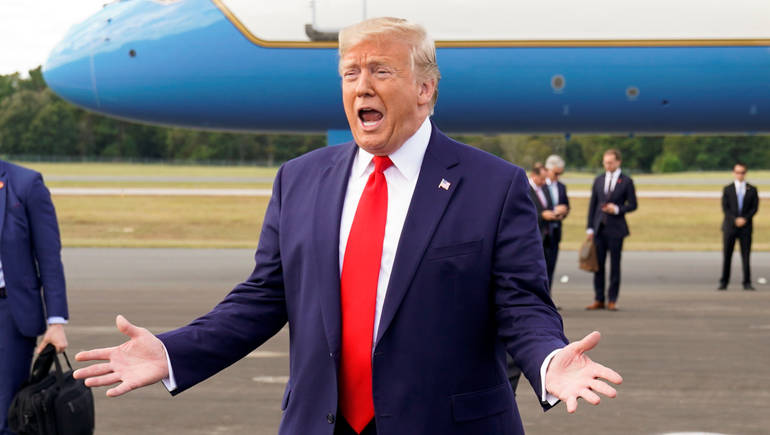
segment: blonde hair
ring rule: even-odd
[[[339,33],[339,56],[341,60],[350,48],[365,40],[378,36],[386,35],[395,36],[409,45],[411,54],[410,58],[412,70],[420,80],[435,80],[436,85],[431,105],[435,106],[438,96],[438,83],[441,77],[436,60],[436,53],[434,41],[428,36],[426,31],[421,25],[412,23],[405,19],[389,17],[380,17],[365,20],[342,29]]]

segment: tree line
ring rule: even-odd
[[[254,164],[275,165],[327,144],[325,134],[262,134],[215,132],[144,125],[117,120],[82,110],[57,97],[47,86],[39,66],[23,78],[20,74],[0,75],[0,154],[17,158],[86,160],[218,162],[234,164]],[[630,136],[584,135],[575,136],[498,134],[494,135],[455,135],[456,139],[485,150],[526,168],[554,153],[562,154],[571,169],[595,170],[600,167],[603,150],[616,147],[623,153],[623,168],[641,172],[675,172],[687,170],[718,170],[730,168],[736,160],[744,161],[751,169],[770,168],[770,136]]]

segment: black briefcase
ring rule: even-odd
[[[69,370],[64,372],[53,345],[48,344],[35,360],[29,377],[12,401],[8,414],[9,429],[19,435],[92,435],[94,431],[94,404],[91,389],[85,385],[83,380],[75,380],[72,376],[73,371],[67,356],[63,353]],[[50,370],[55,363],[55,371]]]

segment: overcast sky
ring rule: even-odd
[[[100,9],[108,0],[0,0],[0,75],[10,74],[14,72],[20,72],[26,76],[28,70],[43,64],[53,48],[63,37],[72,25],[79,23]]]

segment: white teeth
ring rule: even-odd
[[[368,127],[376,125],[379,121],[363,121],[363,125],[366,127]]]

